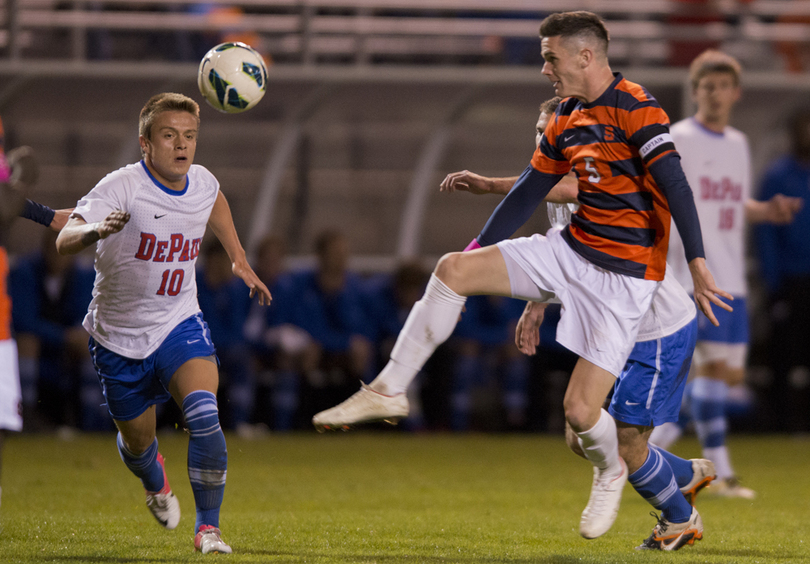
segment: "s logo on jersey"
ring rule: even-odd
[[[164,240],[158,241],[156,235],[148,233],[141,233],[141,239],[138,251],[135,255],[135,258],[140,260],[158,262],[174,262],[175,260],[182,262],[193,260],[198,256],[201,241],[201,237],[191,240],[185,239],[182,234],[175,234],[171,235],[170,240]]]

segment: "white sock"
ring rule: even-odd
[[[734,476],[727,447],[726,444],[718,447],[704,448],[703,451],[703,455],[714,463],[717,477],[716,480],[723,480]]]
[[[601,408],[601,417],[591,429],[577,434],[579,438],[579,443],[586,457],[595,466],[609,474],[620,474],[622,469],[618,451],[618,442],[616,425],[614,420],[607,411]]]
[[[385,395],[394,395],[405,392],[411,382],[439,345],[443,343],[452,333],[456,325],[466,298],[457,294],[432,273],[424,295],[413,307],[396,342],[391,354],[391,358],[382,371],[370,384],[371,389]]]
[[[649,442],[665,450],[666,450],[680,438],[683,432],[681,428],[677,423],[671,422],[667,422],[659,426],[655,427],[650,436]]]

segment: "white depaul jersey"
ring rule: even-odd
[[[738,297],[746,297],[747,289],[745,274],[745,204],[751,194],[751,168],[749,147],[746,135],[730,126],[721,134],[706,129],[692,117],[675,123],[671,128],[671,134],[681,158],[682,167],[693,192],[702,232],[707,266],[713,275],[717,286]],[[667,261],[679,281],[688,292],[693,293],[692,281],[686,261],[682,242],[673,223]]]
[[[665,276],[653,298],[652,305],[642,319],[636,341],[641,342],[656,340],[674,334],[693,320],[697,312],[694,302],[675,277],[672,268],[667,264]],[[554,204],[547,204],[549,218],[553,229],[560,229],[570,222],[571,214],[576,212],[577,204]]]
[[[119,233],[113,234],[97,243],[95,257],[96,275],[92,301],[82,325],[99,344],[116,353],[129,358],[142,359],[152,354],[178,323],[199,311],[195,273],[195,263],[211,212],[219,192],[219,182],[206,168],[193,164],[188,172],[186,189],[182,191],[171,190],[156,180],[142,161],[122,168],[106,176],[77,205],[73,213],[89,223],[103,221],[114,209],[130,212],[130,220]]]

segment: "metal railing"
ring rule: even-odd
[[[251,34],[259,44],[255,46],[274,59],[295,64],[317,64],[325,60],[360,65],[378,62],[430,62],[430,57],[446,62],[503,63],[509,40],[536,40],[540,18],[556,10],[589,9],[606,18],[612,37],[611,59],[620,63],[654,66],[666,61],[670,41],[697,41],[738,42],[769,51],[776,42],[810,43],[810,0],[756,0],[744,3],[733,0],[718,0],[699,13],[693,5],[670,0],[254,0],[210,3],[210,10],[198,10],[198,0],[124,0],[60,2],[52,0],[5,0],[0,3],[0,44],[7,60],[69,58],[80,62],[95,56],[88,52],[89,34],[103,35],[108,41],[124,42],[134,34],[189,33],[229,35]],[[115,58],[140,60],[143,54],[116,48]],[[679,24],[677,18],[688,15],[693,21]],[[705,22],[695,22],[694,17],[705,17]]]

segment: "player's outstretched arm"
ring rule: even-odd
[[[539,332],[539,328],[543,320],[545,310],[548,304],[528,301],[516,327],[515,342],[518,349],[523,353],[530,356],[534,355],[540,342]]]
[[[260,305],[269,305],[272,298],[268,288],[258,277],[248,263],[245,252],[239,240],[233,221],[229,205],[224,195],[220,191],[213,207],[208,224],[226,251],[232,263],[232,272],[244,281],[250,290],[250,298],[258,294]]]
[[[507,195],[519,177],[498,178],[486,177],[467,170],[457,172],[454,172],[447,175],[440,185],[440,191],[452,192],[457,191],[466,191],[475,195],[488,194],[494,194]]]
[[[56,242],[57,251],[63,255],[75,254],[94,244],[98,241],[122,230],[130,218],[130,214],[121,210],[114,210],[102,221],[88,224],[80,217],[71,218],[60,232]]]
[[[519,177],[495,178],[485,177],[466,170],[448,174],[440,185],[440,191],[452,192],[457,191],[466,191],[474,195],[489,194],[507,195]],[[544,200],[547,202],[557,204],[577,203],[578,186],[575,175],[571,173],[560,180],[551,190]]]
[[[728,311],[733,311],[732,307],[721,300],[718,296],[721,296],[729,300],[733,300],[733,296],[716,286],[712,275],[706,266],[704,258],[698,257],[689,262],[689,268],[693,279],[695,300],[701,310],[711,322],[714,326],[720,326],[711,308],[712,303]]]
[[[803,198],[786,196],[782,194],[775,194],[772,198],[766,201],[760,201],[752,199],[747,200],[745,204],[745,214],[747,222],[756,224],[761,223],[769,223],[779,225],[783,225],[791,223],[798,212],[802,209],[804,202]]]
[[[54,216],[51,222],[48,226],[52,231],[60,232],[67,224],[69,220],[74,208],[70,208],[68,209],[63,209],[55,210]]]

